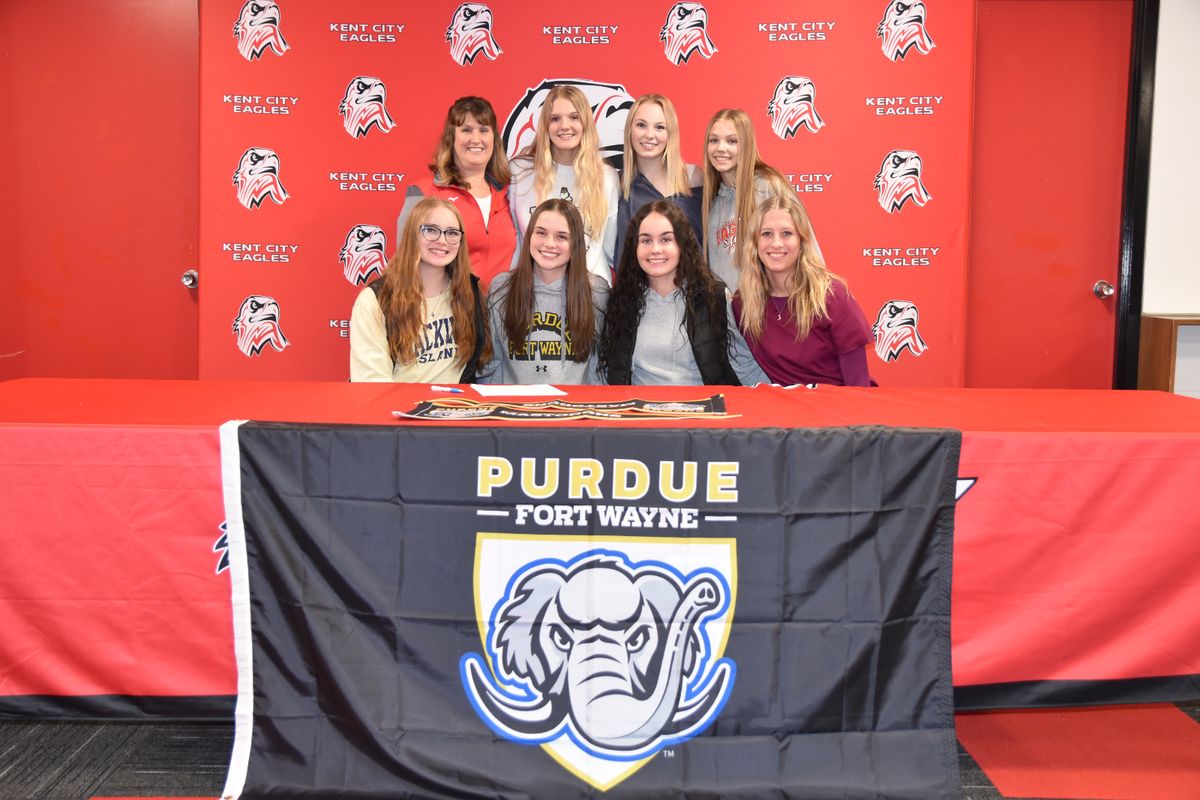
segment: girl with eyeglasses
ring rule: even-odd
[[[861,309],[849,291],[844,280],[830,272],[812,246],[811,226],[804,208],[790,197],[768,199],[756,210],[739,245],[741,271],[739,291],[732,304],[734,315],[753,355],[773,383],[786,385],[818,383],[859,386],[871,386],[865,348],[873,343],[872,331]]]
[[[477,277],[471,274],[467,248],[463,245],[464,223],[458,209],[446,200],[430,197],[417,202],[405,222],[398,247],[384,274],[361,291],[353,306],[350,324],[350,380],[428,383],[473,383],[479,365],[490,359],[491,351]]]
[[[567,200],[553,198],[538,205],[531,216],[515,268],[496,277],[488,300],[494,358],[481,375],[481,382],[506,384],[521,383],[582,384],[594,383],[595,346],[607,299],[608,283],[587,270],[584,223],[578,210]]]
[[[704,238],[709,266],[715,275],[734,291],[739,285],[739,264],[735,257],[739,228],[746,228],[758,204],[771,197],[795,197],[794,191],[780,172],[763,161],[757,148],[753,125],[748,115],[742,109],[722,109],[714,114],[707,127],[705,139],[706,162],[704,171],[701,215],[704,222]],[[814,235],[812,245],[819,257],[820,250]]]
[[[624,239],[632,216],[645,205],[659,199],[669,199],[683,210],[697,236],[702,228],[699,189],[702,175],[695,165],[685,163],[681,153],[678,119],[673,105],[669,99],[659,94],[645,94],[637,99],[627,115],[624,136],[624,156],[617,218],[615,263],[619,263]]]
[[[768,381],[733,322],[725,287],[707,268],[687,218],[676,204],[660,199],[640,209],[631,219],[615,283],[607,307],[598,353],[598,372],[611,384],[678,385],[751,385]]]
[[[479,277],[485,291],[496,274],[507,270],[511,265],[517,242],[507,195],[510,172],[503,146],[498,146],[496,113],[488,100],[467,95],[456,100],[448,110],[442,133],[429,169],[431,174],[413,182],[407,189],[404,204],[397,221],[397,241],[412,210],[424,197],[440,197],[456,204],[462,217],[472,272]]]
[[[524,239],[534,209],[545,200],[555,198],[567,200],[576,206],[583,220],[588,270],[610,284],[616,233],[615,225],[618,203],[618,180],[615,170],[602,161],[599,138],[588,101],[581,90],[572,85],[559,85],[551,89],[541,107],[534,143],[511,161],[513,176],[509,189],[509,201],[518,235]]]

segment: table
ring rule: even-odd
[[[957,508],[952,627],[955,687],[961,707],[1200,696],[1200,515],[1192,497],[1200,475],[1200,401],[1158,392],[877,388],[577,387],[568,394],[571,401],[686,400],[723,394],[730,419],[687,421],[687,425],[717,427],[809,427],[871,425],[960,428],[964,434],[959,476],[975,480]],[[396,424],[390,413],[446,396],[424,386],[301,382],[20,379],[0,385],[0,611],[0,715],[208,716],[227,713],[235,687],[227,573],[219,571],[222,511],[217,426],[231,417],[337,424]],[[499,424],[425,420],[404,425]],[[592,426],[615,423],[574,422],[510,424]],[[626,420],[621,426],[682,424]]]

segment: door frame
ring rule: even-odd
[[[1140,318],[1142,307],[1151,139],[1160,0],[1135,0],[1131,38],[1130,69],[1122,200],[1113,373],[1113,389],[1137,389]]]

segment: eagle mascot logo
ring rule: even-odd
[[[920,55],[927,55],[935,46],[926,29],[925,24],[927,14],[924,2],[904,2],[900,0],[892,0],[887,7],[877,29],[877,35],[881,40],[882,53],[893,62],[904,59],[908,52],[915,47]]]
[[[540,109],[549,91],[555,86],[565,84],[573,85],[583,92],[591,108],[599,140],[601,156],[605,158],[622,155],[625,119],[635,100],[622,85],[572,79],[546,79],[536,87],[528,90],[520,102],[512,110],[503,126],[503,140],[508,143],[508,157],[513,157],[534,142]]]
[[[385,134],[391,131],[396,125],[385,107],[386,97],[386,88],[382,81],[373,77],[359,76],[350,81],[339,106],[346,132],[354,138],[363,138],[374,127]]]
[[[387,262],[384,256],[386,237],[382,228],[374,225],[358,224],[351,229],[346,236],[344,244],[339,253],[339,260],[343,264],[345,277],[354,286],[366,285],[374,276],[381,275],[386,268]]]
[[[875,353],[885,362],[895,361],[906,348],[915,356],[920,356],[928,347],[917,329],[918,317],[918,310],[915,304],[906,300],[889,300],[880,309],[872,329],[875,339]]]
[[[693,54],[698,54],[705,59],[710,59],[717,50],[707,32],[708,16],[704,5],[694,2],[677,2],[668,12],[665,23],[660,32],[660,40],[664,42],[664,52],[666,57],[672,64],[681,65],[687,62]]]
[[[801,76],[789,76],[780,80],[775,89],[773,97],[766,109],[772,121],[772,129],[778,137],[785,140],[794,137],[801,127],[806,127],[812,133],[818,132],[825,124],[815,108],[815,86],[809,78]]]
[[[260,355],[261,351],[269,344],[277,353],[287,347],[289,343],[279,325],[280,308],[275,298],[259,295],[250,295],[243,300],[231,327],[237,338],[237,346],[242,353],[249,357]]]
[[[494,38],[492,32],[493,20],[492,13],[488,6],[480,3],[464,3],[457,8],[445,33],[445,40],[450,43],[450,53],[455,62],[464,66],[472,63],[481,54],[490,60],[495,60],[503,51]]]
[[[243,153],[232,179],[233,184],[236,188],[239,202],[247,209],[257,208],[268,197],[278,204],[282,204],[289,196],[279,179],[279,158],[272,149],[251,147]]]
[[[916,152],[905,150],[892,150],[884,158],[879,172],[875,178],[874,185],[878,193],[878,201],[881,207],[889,213],[899,212],[910,199],[917,207],[922,207],[932,198],[923,183],[922,176],[923,165],[920,156]]]
[[[233,27],[233,31],[239,53],[249,61],[258,60],[268,48],[280,57],[290,48],[279,29],[280,11],[276,3],[269,0],[248,0],[241,8],[238,18]]]

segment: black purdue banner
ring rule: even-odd
[[[871,428],[800,430],[657,430],[333,427],[230,423],[222,430],[239,676],[237,731],[225,797],[362,798],[620,798],[959,798],[951,694],[949,620],[951,538],[959,442],[957,432]]]

